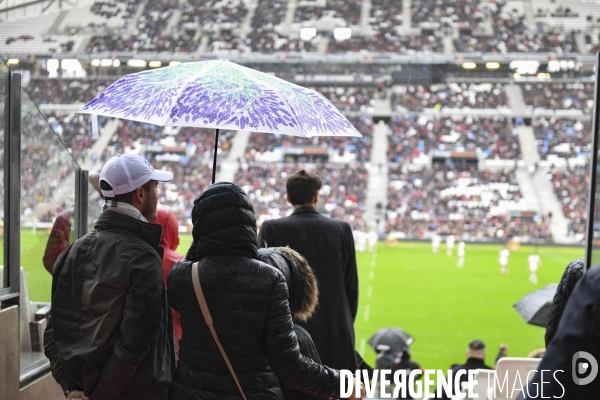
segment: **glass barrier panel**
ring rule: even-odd
[[[4,157],[5,135],[8,130],[6,129],[8,121],[6,117],[7,111],[9,87],[9,77],[10,73],[9,69],[3,61],[0,61],[0,265],[4,265],[4,207],[5,201],[4,197],[5,193],[4,174]],[[0,269],[0,288],[6,287],[2,269]]]
[[[41,305],[50,302],[51,285],[52,279],[51,272],[53,264],[63,250],[73,241],[74,233],[75,177],[78,165],[37,107],[30,99],[26,92],[22,93],[22,110],[21,177],[21,339],[21,377],[28,374],[31,368],[47,362],[40,343],[46,323],[43,319],[36,321],[36,313]]]

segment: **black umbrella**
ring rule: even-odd
[[[393,352],[399,352],[406,351],[414,340],[412,336],[401,328],[391,327],[383,328],[379,330],[369,339],[368,344],[373,347],[376,351],[383,350],[389,350]]]
[[[512,306],[516,309],[516,310],[527,323],[546,328],[549,316],[551,305],[557,288],[557,284],[549,284],[543,288],[530,293],[525,296]]]

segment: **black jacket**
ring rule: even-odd
[[[49,325],[45,335],[45,352],[51,363],[53,375],[64,390],[77,385],[93,400],[109,400],[117,397],[132,399],[164,399],[172,376],[173,358],[172,313],[168,306],[162,277],[161,250],[158,246],[162,228],[113,211],[105,211],[99,217],[94,230],[72,244],[58,259],[54,266],[51,299],[52,311]]]
[[[457,390],[461,390],[461,388],[454,385],[454,378],[458,371],[465,370],[467,373],[460,376],[460,383],[468,381],[468,375],[468,371],[472,370],[481,369],[486,369],[491,370],[492,368],[486,365],[484,361],[478,358],[468,358],[465,364],[455,366],[451,368],[452,373],[453,391],[452,393],[457,393]],[[451,398],[446,396],[445,391],[442,390],[442,395],[437,399],[449,399]]]
[[[546,329],[545,338],[545,343],[547,347],[555,335],[562,315],[569,297],[578,281],[584,273],[584,265],[585,259],[582,258],[571,262],[566,268],[562,276],[553,299]]]
[[[260,247],[288,246],[304,256],[313,270],[318,282],[320,295],[318,307],[307,323],[299,322],[310,334],[315,344],[323,364],[339,369],[348,369],[354,371],[357,367],[355,348],[354,322],[358,306],[358,276],[353,236],[350,225],[346,222],[326,217],[320,214],[312,207],[298,207],[290,217],[265,221],[261,226],[258,242]]]
[[[175,264],[168,277],[168,295],[170,304],[181,316],[183,334],[180,344],[180,356],[177,372],[169,391],[169,399],[239,399],[240,395],[233,379],[202,316],[193,287],[191,272],[193,261],[199,260],[199,275],[206,301],[214,321],[215,330],[234,369],[247,398],[260,400],[284,399],[279,380],[290,387],[321,396],[339,397],[339,372],[315,363],[301,355],[289,310],[287,288],[283,274],[277,269],[257,260],[256,229],[253,208],[243,191],[231,183],[218,183],[208,187],[195,201],[192,213],[194,244],[188,255],[189,259]]]
[[[518,399],[526,399],[541,398],[540,392],[542,389],[544,398],[561,398],[571,400],[598,400],[600,391],[600,379],[598,367],[600,360],[600,266],[595,266],[581,277],[569,297],[554,337],[550,342],[533,378],[529,382],[526,390],[519,395]],[[595,372],[596,376],[590,383],[580,382],[576,383],[574,378],[580,379],[590,377]],[[581,373],[580,367],[585,363],[592,367],[587,370],[593,372]]]

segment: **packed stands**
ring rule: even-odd
[[[558,118],[539,118],[533,124],[535,137],[538,142],[538,149],[540,156],[544,159],[569,158],[580,157],[586,160],[589,156],[591,149],[591,142],[592,120],[577,120]]]
[[[525,102],[530,109],[535,109],[540,108],[554,110],[580,110],[584,113],[588,114],[592,112],[594,99],[593,97],[594,89],[594,83],[522,83],[520,86],[522,90]]]
[[[391,123],[388,154],[392,157],[391,161],[398,162],[409,161],[420,154],[427,154],[432,150],[470,152],[482,153],[490,158],[515,159],[519,157],[519,144],[516,131],[510,120],[502,117],[488,118],[477,117],[455,118],[430,118],[413,114],[394,117]]]
[[[552,183],[556,194],[563,206],[563,213],[570,221],[567,234],[575,236],[579,239],[583,239],[586,232],[587,210],[587,203],[590,184],[589,177],[589,165],[582,165],[584,166],[569,167],[565,170],[557,170],[552,173]]]
[[[514,172],[501,172],[477,171],[473,169],[467,171],[457,172],[444,166],[435,166],[430,170],[411,171],[400,163],[390,169],[390,185],[388,190],[387,225],[386,230],[395,232],[406,238],[423,238],[432,232],[446,235],[453,234],[465,240],[487,240],[495,238],[509,238],[515,236],[546,238],[551,236],[547,223],[530,223],[510,216],[526,209]]]
[[[405,109],[419,111],[429,108],[439,109],[444,108],[508,109],[508,100],[503,85],[499,83],[495,84],[486,83],[482,84],[452,83],[447,84],[427,85],[396,85],[392,87],[391,105],[397,111],[401,111]]]

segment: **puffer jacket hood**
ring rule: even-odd
[[[208,254],[215,255],[235,255],[256,258],[257,252],[257,234],[254,210],[244,191],[239,187],[229,182],[218,182],[207,187],[194,201],[192,213],[193,231],[193,243],[186,258],[191,261],[198,261]]]

